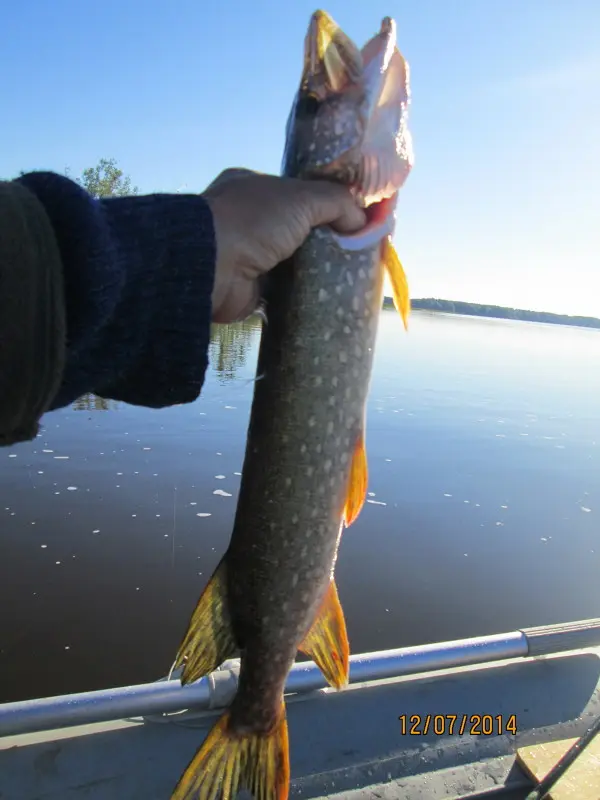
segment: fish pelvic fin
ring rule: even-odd
[[[238,732],[231,727],[230,712],[226,712],[216,723],[181,777],[170,800],[235,800],[239,790],[247,788],[258,800],[287,800],[289,792],[289,753],[288,732],[284,701],[282,696],[280,712],[276,723],[268,733]]]
[[[349,673],[349,645],[343,611],[339,599],[335,581],[331,580],[322,604],[308,633],[300,645],[299,650],[311,658],[319,668],[330,685],[340,690],[348,683]]]
[[[357,438],[351,464],[346,500],[343,513],[344,524],[347,528],[356,520],[359,515],[366,500],[368,483],[368,466],[365,442],[364,424]]]
[[[183,667],[181,681],[183,685],[197,680],[213,671],[227,659],[234,656],[237,650],[232,628],[227,599],[226,563],[222,560],[205,588],[191,617],[187,631],[177,653],[174,668]]]
[[[401,315],[405,330],[408,330],[408,320],[410,312],[410,299],[408,282],[403,267],[389,236],[382,244],[382,259],[391,283],[394,304],[397,311]]]

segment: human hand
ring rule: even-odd
[[[259,301],[259,277],[293,254],[301,245],[314,227],[328,224],[341,233],[351,233],[361,229],[366,223],[365,213],[356,203],[349,189],[334,182],[275,177],[241,169],[227,169],[202,193],[212,210],[216,239],[217,259],[212,297],[212,320],[219,323],[228,323],[247,317],[256,309]]]

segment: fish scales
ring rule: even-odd
[[[327,230],[315,230],[293,259],[277,268],[270,289],[267,322],[262,336],[254,400],[236,518],[228,555],[228,577],[234,624],[241,642],[250,633],[258,647],[245,653],[245,664],[253,672],[248,681],[242,679],[232,714],[241,713],[244,702],[255,711],[250,697],[255,678],[270,682],[275,714],[286,676],[331,579],[340,533],[340,522],[347,491],[351,459],[362,428],[383,287],[383,269],[378,252],[372,249],[351,253],[343,252]],[[261,575],[261,580],[248,585],[248,575]],[[285,284],[293,284],[293,292],[286,289]]]

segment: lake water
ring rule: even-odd
[[[600,615],[600,332],[575,328],[414,312],[407,336],[394,312],[385,311],[382,317],[368,411],[367,445],[370,467],[369,499],[358,521],[343,536],[336,577],[354,653],[497,632]],[[201,398],[195,404],[154,411],[84,397],[74,408],[46,415],[43,433],[34,442],[0,451],[0,701],[152,681],[167,674],[197,597],[226,547],[231,531],[242,464],[259,333],[255,322],[218,329],[211,345],[211,366]]]

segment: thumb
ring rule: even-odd
[[[366,225],[366,214],[358,205],[351,192],[346,186],[328,181],[304,181],[303,191],[308,197],[308,209],[311,228],[323,225],[330,225],[340,233],[350,233],[358,231]]]

